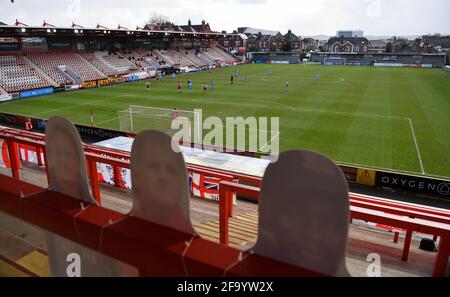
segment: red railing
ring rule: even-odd
[[[320,276],[320,274],[308,270],[254,254],[247,255],[241,251],[224,245],[219,244],[157,224],[153,223],[128,215],[121,214],[98,206],[85,203],[81,205],[80,200],[34,186],[16,179],[0,175],[0,211],[8,214],[47,231],[61,236],[74,242],[137,268],[141,277],[235,277]]]
[[[359,202],[353,202],[350,197],[350,206],[351,220],[356,219],[383,224],[407,230],[402,256],[402,260],[407,261],[408,259],[412,235],[413,231],[442,237],[441,238],[439,249],[433,273],[434,277],[441,277],[445,275],[450,251],[450,212],[445,210],[441,210],[425,207],[422,212],[420,207],[407,204],[403,210],[400,206],[406,203],[400,203],[394,207],[395,202],[391,202],[389,207],[374,203],[361,205]],[[233,194],[242,195],[257,200],[260,194],[260,189],[239,184],[224,181],[220,183],[220,220],[219,224],[220,236],[220,242],[223,244],[228,244],[229,230],[229,218],[232,217],[232,200]],[[441,214],[436,216],[435,212]],[[386,204],[388,200],[384,200]]]
[[[90,145],[83,144],[87,163],[87,167],[93,196],[96,201],[101,205],[100,181],[96,178],[92,178],[97,176],[97,163],[109,165],[113,168],[115,186],[120,188],[121,184],[120,172],[121,168],[130,169],[130,153],[122,151],[101,148]],[[20,156],[17,152],[17,146],[22,145],[34,147],[37,153],[38,163],[41,167],[45,163],[45,139],[44,135],[12,129],[6,128],[0,130],[0,138],[7,142],[9,157],[11,161],[11,169],[13,178],[20,179],[19,168],[19,160]],[[259,185],[262,180],[259,178],[212,169],[194,165],[187,165],[188,172],[201,174],[210,177],[218,178],[222,181],[234,181],[247,182]],[[47,179],[50,183],[50,178],[46,165]],[[38,152],[43,152],[44,156],[44,160],[41,160],[41,154]]]

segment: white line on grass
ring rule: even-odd
[[[426,174],[424,168],[422,158],[419,147],[416,136],[413,125],[412,119],[410,118],[408,118],[412,133],[416,149],[419,160],[420,165],[422,174]]]
[[[276,103],[281,106],[274,105],[270,106],[266,105],[266,106],[244,103],[237,103],[219,102],[215,100],[205,99],[198,99],[200,100],[193,99],[192,102],[204,102],[208,104],[226,105],[239,106],[245,106],[259,108],[268,108],[268,107],[281,109],[302,112],[326,113],[332,114],[343,115],[354,116],[367,117],[380,118],[395,119],[402,120],[406,120],[409,118],[405,118],[399,117],[373,114],[353,113],[333,111],[298,108],[282,104]],[[270,104],[272,102],[266,102]]]
[[[123,117],[127,117],[130,115],[125,115],[121,116],[118,116],[102,122],[96,123],[94,123],[96,126],[111,122],[117,120],[119,120]]]
[[[278,137],[279,137],[281,133],[278,133],[268,141],[264,146],[259,149],[261,151],[262,151],[270,144],[268,143],[272,143],[272,141],[273,141]]]
[[[58,109],[54,109],[48,110],[44,112],[37,113],[32,115],[32,117],[50,113],[61,111],[77,107],[83,106],[90,105],[101,102],[108,101],[117,98],[131,96],[129,95],[121,95],[117,96],[111,97],[104,99],[95,101],[91,101],[86,103],[78,104],[71,105],[63,108]]]

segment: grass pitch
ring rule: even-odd
[[[120,129],[119,111],[134,105],[187,110],[202,109],[204,116],[233,117],[280,117],[280,150],[303,148],[324,153],[339,163],[392,170],[428,176],[450,177],[450,74],[442,69],[419,69],[342,66],[266,65],[239,65],[239,79],[231,86],[230,76],[235,73],[235,67],[216,69],[210,74],[206,72],[179,75],[174,81],[168,76],[162,81],[151,80],[151,90],[145,89],[145,82],[130,83],[94,89],[63,93],[0,104],[0,111],[48,119],[55,115],[66,117],[77,123],[90,124],[90,110],[93,110],[96,125],[106,128]],[[204,92],[201,87],[204,82],[209,85],[214,78],[216,86],[214,91]],[[193,92],[189,92],[185,85],[188,78],[193,81]],[[138,129],[151,128],[152,121],[139,124]],[[178,93],[176,85],[179,80],[184,84],[183,93]],[[285,80],[289,80],[289,91],[285,91]],[[320,80],[316,82],[315,75],[320,75]],[[273,74],[269,75],[270,68]]]

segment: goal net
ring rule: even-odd
[[[329,58],[325,58],[324,60],[324,64],[327,65],[345,65],[346,61],[346,58],[335,57],[331,57]]]
[[[189,120],[191,126],[190,131],[192,136],[196,127],[201,128],[200,124],[194,122],[200,120],[199,116],[196,117],[196,112],[176,109],[168,109],[143,106],[130,105],[127,109],[119,111],[118,115],[121,131],[138,133],[148,129],[157,130],[165,133],[171,136],[179,130],[172,129],[172,123],[175,118],[185,118]]]

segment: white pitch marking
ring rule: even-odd
[[[32,117],[59,111],[70,109],[76,107],[82,106],[95,104],[95,103],[107,101],[117,98],[131,96],[129,95],[121,95],[117,96],[111,97],[104,99],[95,101],[91,101],[87,103],[77,104],[72,105],[62,108],[58,109],[54,109],[48,110],[44,112],[37,113],[32,115]]]
[[[292,111],[304,112],[325,113],[341,115],[356,116],[365,117],[384,118],[391,119],[406,120],[409,118],[405,118],[399,117],[373,114],[351,113],[334,111],[320,110],[311,109],[297,108],[290,106],[282,104],[277,103],[279,106],[274,105],[270,106],[264,106],[252,104],[242,103],[235,103],[221,102],[213,100],[191,100],[193,101],[204,102],[208,104],[226,105],[241,106],[246,106],[258,108],[265,108],[269,107],[281,109],[288,109]],[[266,102],[269,103],[271,102]]]
[[[422,158],[419,147],[416,136],[415,131],[413,125],[412,119],[410,118],[408,118],[412,133],[416,149],[419,160],[420,165],[422,173],[422,174],[426,174],[424,168]]]

